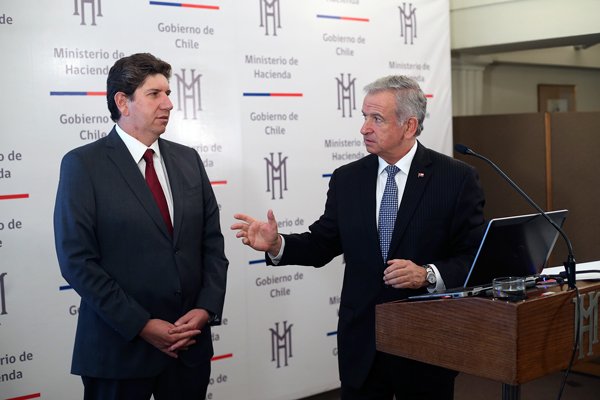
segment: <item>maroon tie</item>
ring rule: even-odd
[[[173,228],[172,224],[166,199],[154,168],[153,159],[154,150],[150,149],[147,149],[143,156],[146,163],[145,170],[145,179],[159,208],[164,221],[170,234],[173,235]]]

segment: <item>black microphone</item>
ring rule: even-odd
[[[455,144],[454,149],[461,154],[473,156],[482,160],[492,166],[494,170],[504,178],[521,196],[525,198],[530,205],[534,208],[557,230],[564,240],[568,248],[568,259],[563,263],[565,270],[570,290],[575,288],[576,264],[573,252],[572,244],[562,229],[550,218],[548,216],[545,211],[534,202],[524,191],[501,170],[497,165],[487,158],[475,152],[466,146],[461,144]]]

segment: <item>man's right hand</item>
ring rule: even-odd
[[[234,218],[240,221],[231,226],[230,230],[237,230],[236,237],[242,239],[242,243],[258,251],[265,251],[273,256],[277,256],[281,248],[281,238],[278,233],[277,223],[272,210],[268,210],[267,215],[267,221],[260,221],[244,214],[235,214]]]
[[[184,340],[188,340],[187,344],[190,345],[196,342],[192,338],[200,333],[200,330],[191,330],[181,333],[173,334],[169,332],[176,327],[175,325],[163,320],[157,319],[150,319],[146,324],[140,333],[140,337],[164,353],[171,357],[176,358],[178,357],[177,351],[170,350],[171,346],[180,341]]]

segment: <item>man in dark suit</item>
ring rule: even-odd
[[[426,98],[417,83],[403,76],[389,76],[378,80],[367,86],[363,107],[364,122],[361,131],[369,156],[336,169],[331,177],[324,214],[302,234],[280,235],[272,209],[268,211],[266,223],[240,213],[233,216],[240,221],[231,226],[243,243],[257,250],[267,252],[266,260],[269,264],[282,265],[288,264],[322,266],[338,255],[343,254],[346,264],[339,311],[338,346],[342,399],[405,399],[453,399],[455,372],[375,351],[375,306],[380,303],[405,298],[409,295],[459,286],[464,280],[481,236],[484,200],[476,172],[468,165],[426,148],[417,141],[425,117]]]
[[[55,242],[62,275],[81,297],[71,373],[83,376],[85,399],[157,399],[204,399],[210,375],[210,361],[213,354],[210,325],[219,325],[224,301],[228,262],[224,254],[224,241],[220,229],[218,205],[202,162],[193,149],[159,138],[166,128],[173,105],[169,99],[171,65],[149,54],[135,54],[117,61],[110,71],[107,81],[107,102],[115,126],[107,137],[71,151],[63,158],[54,214]]]

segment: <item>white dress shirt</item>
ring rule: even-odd
[[[154,150],[153,160],[154,162],[154,168],[163,191],[164,192],[170,215],[171,221],[174,221],[173,216],[173,200],[168,178],[167,171],[162,157],[161,156],[160,149],[157,140],[148,147],[127,133],[117,124],[115,128],[120,137],[123,141],[145,179],[145,171],[146,163],[143,157],[144,154],[148,148]]]

